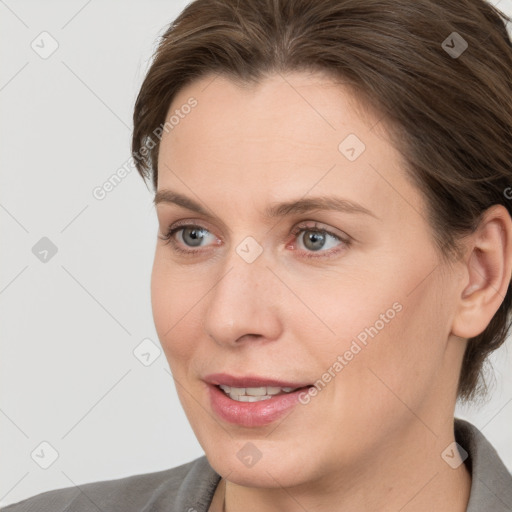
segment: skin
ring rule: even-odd
[[[347,89],[320,73],[296,72],[270,75],[255,86],[242,87],[224,76],[205,76],[182,89],[170,105],[169,115],[194,95],[198,105],[161,139],[158,170],[158,192],[167,189],[186,195],[207,209],[211,217],[168,203],[156,205],[159,227],[151,284],[153,313],[156,328],[175,380],[178,394],[191,425],[213,468],[223,477],[210,510],[222,510],[224,489],[226,512],[279,511],[466,511],[472,479],[464,464],[453,470],[440,455],[454,439],[453,422],[457,382],[467,338],[482,333],[504,298],[512,270],[512,222],[505,208],[496,205],[487,212],[475,234],[464,238],[465,258],[451,265],[444,263],[434,244],[422,194],[407,180],[400,154],[391,146],[379,117],[361,109]],[[221,371],[237,376],[249,374],[315,383],[349,347],[356,336],[377,321],[397,302],[402,308],[307,405],[298,405],[283,419],[264,427],[250,428],[228,424],[213,413],[203,376]],[[356,202],[373,212],[374,216],[336,211],[318,211],[270,219],[262,213],[272,203],[332,194]],[[179,220],[207,229],[199,254],[184,256],[160,238]],[[353,241],[348,245],[327,235],[324,249],[312,250],[306,238],[313,224]],[[350,162],[338,149],[339,143],[352,132],[367,146],[357,159]],[[248,235],[257,240],[264,252],[249,264],[235,250]],[[263,457],[251,468],[241,463],[236,453],[250,441]],[[195,250],[183,230],[173,236],[179,248]],[[294,226],[304,226],[304,231],[291,235]]]

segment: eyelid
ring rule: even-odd
[[[296,234],[302,231],[308,230],[315,231],[325,232],[341,241],[347,242],[352,238],[345,233],[341,231],[334,229],[327,225],[316,221],[307,221],[301,221],[295,226],[290,230],[290,234]],[[304,225],[303,222],[310,222],[314,225]]]
[[[209,224],[203,220],[193,219],[188,219],[184,220],[180,220],[172,223],[168,225],[164,229],[164,231],[160,230],[164,235],[168,234],[171,231],[177,231],[179,228],[196,227],[206,231],[211,234],[218,238],[214,233],[215,232],[204,224]]]

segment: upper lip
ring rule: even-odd
[[[264,387],[268,386],[298,388],[309,386],[310,383],[286,381],[276,379],[250,375],[237,377],[224,373],[216,373],[214,374],[210,374],[204,377],[204,381],[210,384],[217,385],[224,385],[237,388],[258,387]]]

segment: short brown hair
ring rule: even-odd
[[[427,199],[429,220],[437,247],[445,258],[460,256],[459,236],[473,232],[486,209],[495,204],[503,204],[511,214],[511,201],[506,192],[512,181],[512,45],[506,26],[512,19],[484,0],[240,0],[196,0],[189,4],[163,34],[135,103],[132,154],[142,178],[151,178],[156,191],[159,141],[156,129],[164,124],[168,108],[177,92],[191,82],[210,73],[222,74],[240,83],[255,83],[269,73],[292,71],[322,71],[339,78],[348,85],[362,103],[385,115],[382,120],[407,165],[407,174]],[[458,399],[469,400],[483,393],[486,387],[482,369],[488,355],[504,343],[510,329],[511,291],[510,283],[504,300],[484,332],[469,340],[463,361],[458,390]],[[450,53],[449,48],[463,49],[460,55]]]

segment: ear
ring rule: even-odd
[[[489,323],[505,298],[511,278],[512,268],[512,220],[506,208],[502,205],[496,204],[485,211],[477,229],[468,239],[467,246],[468,251],[464,271],[468,277],[460,294],[459,305],[452,324],[452,333],[462,338],[472,338],[482,333]]]

